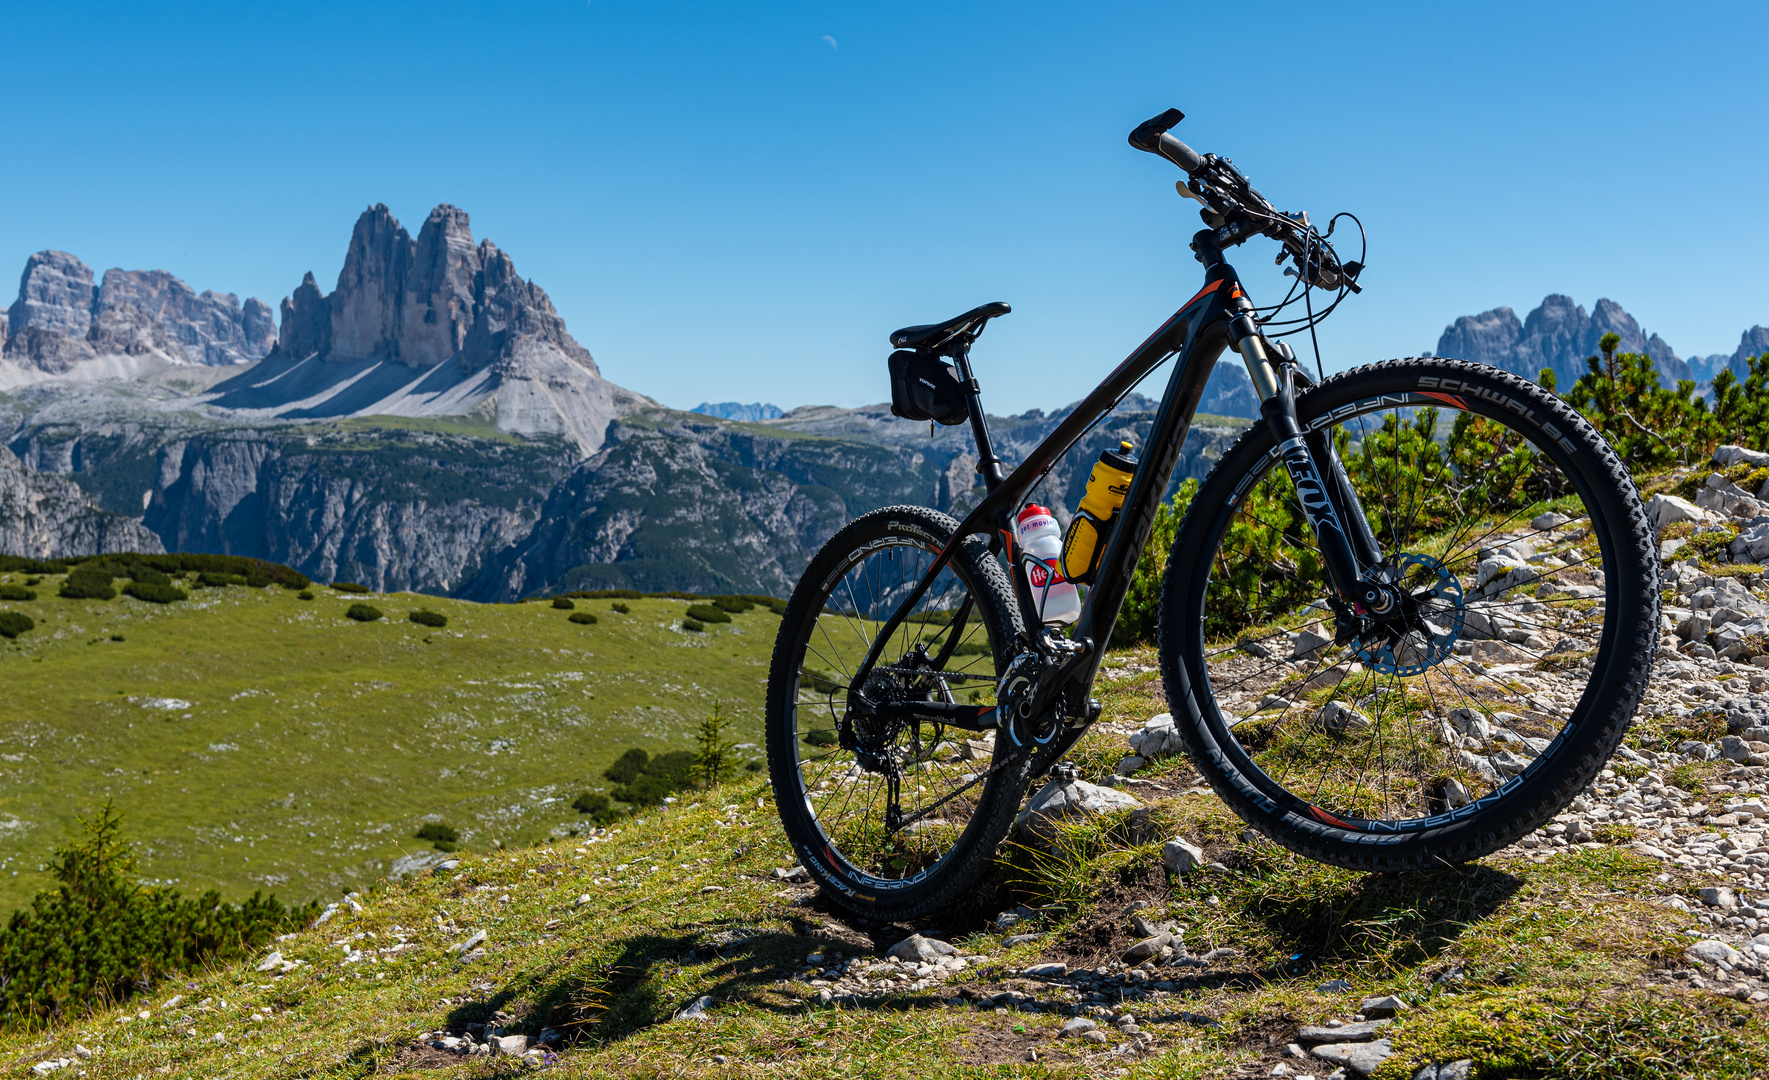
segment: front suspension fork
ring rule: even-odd
[[[1378,612],[1385,611],[1396,599],[1372,574],[1383,558],[1362,507],[1326,430],[1303,434],[1295,410],[1295,366],[1290,363],[1273,366],[1252,318],[1244,313],[1233,317],[1230,327],[1236,350],[1241,354],[1261,400],[1261,417],[1272,433],[1317,542],[1333,588],[1340,598]]]

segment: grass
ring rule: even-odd
[[[160,605],[122,597],[107,602],[56,598],[57,577],[49,576],[34,602],[3,605],[28,614],[37,626],[0,646],[0,911],[23,905],[48,880],[39,872],[50,845],[75,835],[75,818],[113,797],[141,851],[143,876],[191,895],[212,886],[236,901],[262,887],[289,901],[325,898],[381,877],[399,857],[430,849],[412,836],[425,820],[456,825],[463,849],[527,844],[586,824],[569,805],[579,793],[607,788],[600,771],[630,745],[660,751],[692,747],[694,729],[715,701],[725,701],[734,741],[760,745],[760,698],[777,618],[760,608],[697,635],[680,632],[684,601],[626,600],[632,614],[578,627],[543,605],[484,605],[408,593],[369,596],[390,618],[362,624],[343,617],[358,598],[319,588],[308,602],[281,588],[198,588],[188,601]],[[406,621],[419,607],[448,616],[446,629]],[[608,612],[606,601],[584,601],[582,610]]]
[[[616,824],[607,834],[463,856],[460,867],[366,890],[362,907],[277,943],[298,968],[281,977],[256,972],[255,960],[198,973],[51,1032],[0,1034],[0,1050],[17,1068],[85,1046],[100,1051],[86,1066],[95,1076],[361,1077],[423,1068],[448,1077],[514,1076],[515,1064],[428,1055],[412,1046],[422,1032],[491,1021],[530,1034],[560,1028],[568,1043],[549,1072],[562,1076],[1100,1076],[1179,1078],[1267,1075],[1299,1025],[1349,1018],[1363,994],[1395,993],[1412,1007],[1392,1032],[1396,1052],[1377,1080],[1409,1077],[1422,1063],[1474,1057],[1482,1077],[1748,1077],[1769,1069],[1769,1026],[1748,1006],[1648,979],[1653,970],[1677,966],[1691,918],[1640,898],[1693,885],[1622,849],[1573,849],[1540,864],[1500,857],[1421,874],[1364,875],[1310,863],[1254,837],[1210,795],[1190,786],[1188,764],[1167,758],[1141,773],[1168,786],[1154,805],[1155,832],[1137,832],[1124,815],[1064,832],[1064,846],[1040,863],[1006,848],[1001,865],[962,907],[926,929],[990,960],[923,994],[883,994],[846,1007],[818,1004],[815,964],[871,955],[910,929],[852,925],[770,872],[791,862],[765,782],[745,779]],[[1094,965],[1129,944],[1120,922],[1128,901],[1146,904],[1145,916],[1181,922],[1192,953],[1229,945],[1241,955],[1194,972],[1163,1000],[1125,1005],[1156,1038],[1152,1054],[1114,1054],[1124,1037],[1096,1050],[1054,1037],[1075,998],[1011,975],[1039,958]],[[1147,672],[1102,687],[1107,723],[1134,721],[1165,707]],[[1177,831],[1231,869],[1168,882],[1159,868],[1159,843]],[[1032,925],[1044,938],[1008,951],[987,917],[1020,903],[1057,904]],[[985,1011],[959,999],[1013,987],[1038,998],[1041,1011]],[[1109,767],[1122,736],[1092,732],[1074,756],[1089,777]],[[704,994],[714,998],[709,1022],[672,1021],[675,1012]],[[484,953],[463,960],[453,947],[485,931]],[[1332,978],[1352,984],[1347,993],[1319,989]]]

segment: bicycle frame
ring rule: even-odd
[[[1290,363],[1271,364],[1252,315],[1253,307],[1235,271],[1208,242],[1208,230],[1193,241],[1206,268],[1204,287],[1126,358],[1007,476],[994,452],[966,347],[953,356],[966,391],[986,494],[879,631],[849,685],[859,687],[880,659],[881,650],[950,561],[964,537],[989,534],[994,550],[1005,553],[1023,621],[1033,637],[1021,649],[1048,649],[1039,629],[1042,623],[1014,541],[1014,515],[1028,494],[1059,459],[1138,382],[1170,357],[1176,360],[1115,528],[1111,530],[1093,584],[1070,634],[1071,647],[1037,691],[1028,713],[1043,717],[1069,694],[1068,729],[1053,736],[1050,754],[1065,750],[1097,714],[1087,697],[1104,652],[1094,644],[1108,641],[1210,374],[1223,351],[1234,347],[1245,361],[1261,401],[1262,416],[1277,437],[1286,464],[1339,596],[1380,609],[1381,588],[1365,576],[1381,554],[1331,445],[1323,435],[1304,436],[1298,428],[1294,406],[1296,369]],[[993,707],[945,707],[915,702],[908,716],[978,731],[1009,727]]]

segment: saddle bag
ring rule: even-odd
[[[931,420],[943,425],[957,425],[969,419],[964,388],[954,367],[939,356],[915,350],[899,350],[890,355],[888,362],[892,393],[892,414],[913,421]]]

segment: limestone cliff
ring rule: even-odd
[[[159,538],[133,518],[100,510],[91,497],[70,479],[31,470],[12,452],[0,447],[0,554],[42,558],[122,552],[163,553]]]

